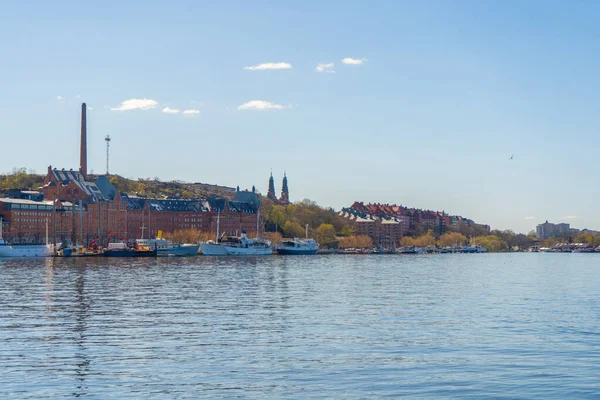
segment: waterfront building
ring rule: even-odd
[[[414,208],[410,208],[400,205],[396,205],[373,203],[365,204],[362,202],[354,202],[348,209],[361,213],[375,216],[381,218],[393,218],[402,222],[402,227],[403,235],[408,232],[417,233],[424,233],[430,229],[438,236],[450,230],[459,231],[461,227],[474,228],[482,232],[490,232],[490,227],[487,225],[478,224],[471,220],[460,216],[451,216],[442,211],[425,210]]]
[[[375,247],[393,248],[399,245],[400,240],[408,230],[408,227],[403,220],[391,217],[383,216],[378,216],[358,211],[351,208],[344,208],[338,214],[352,225],[355,235],[360,236],[369,236],[372,240]]]

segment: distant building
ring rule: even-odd
[[[442,211],[435,211],[410,208],[400,205],[394,205],[374,203],[365,204],[362,202],[355,202],[348,209],[357,212],[375,216],[381,218],[392,218],[401,222],[403,226],[402,230],[404,235],[408,231],[413,233],[418,232],[425,232],[431,229],[436,235],[440,235],[450,230],[459,231],[461,226],[468,228],[474,228],[481,232],[490,232],[490,227],[487,225],[478,224],[471,220],[460,216],[451,216]]]
[[[408,220],[386,216],[377,216],[349,208],[345,208],[338,214],[353,226],[355,236],[369,236],[372,240],[375,247],[380,247],[389,248],[398,246],[401,238],[405,235],[408,230]]]
[[[571,234],[570,224],[566,223],[562,223],[556,224],[547,222],[537,225],[536,230],[536,236],[538,240],[543,240],[554,237],[565,237]]]

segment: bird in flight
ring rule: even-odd
[[[514,155],[510,155],[512,156],[508,159],[511,160],[514,158]]]

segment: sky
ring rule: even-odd
[[[591,1],[359,1],[126,1],[9,1],[0,2],[0,134],[2,138],[1,172],[24,167],[44,174],[48,166],[78,169],[80,103],[88,104],[88,169],[98,174],[106,171],[105,135],[111,135],[110,172],[133,178],[173,179],[252,188],[266,194],[271,169],[279,192],[284,171],[288,175],[291,201],[310,199],[339,210],[355,201],[393,203],[465,216],[495,228],[527,232],[546,220],[569,223],[576,228],[600,229],[600,214],[593,199],[600,198],[598,179],[600,64],[600,3]]]

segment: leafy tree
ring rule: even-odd
[[[471,240],[471,244],[475,245],[479,245],[483,247],[487,250],[491,252],[507,251],[509,248],[508,244],[499,237],[495,235],[488,235],[486,236],[482,236],[476,237]]]
[[[336,237],[336,232],[334,226],[331,224],[322,224],[314,231],[317,236],[317,240],[321,246],[326,247],[332,247],[337,242]]]
[[[443,247],[452,247],[456,246],[463,245],[467,242],[467,238],[463,235],[457,232],[448,232],[440,236],[439,241],[439,245]]]
[[[354,230],[352,226],[348,225],[344,225],[341,230],[341,232],[340,232],[342,236],[350,236],[354,235]]]
[[[300,237],[304,236],[304,229],[297,222],[289,220],[285,222],[284,228],[284,232],[287,237]]]
[[[429,231],[425,234],[420,236],[415,239],[415,245],[421,247],[432,246],[436,244],[435,236],[432,230],[427,230]]]
[[[403,247],[414,247],[415,245],[415,239],[409,236],[403,236],[400,241],[400,245]]]

